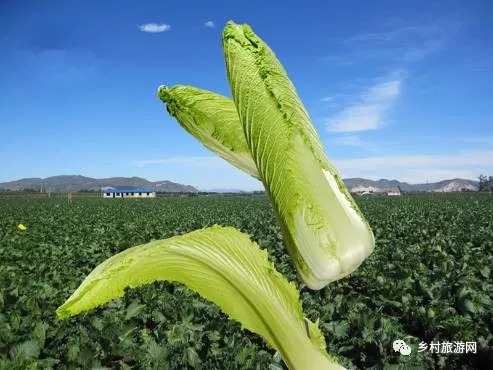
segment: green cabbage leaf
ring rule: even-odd
[[[289,368],[313,370],[318,369],[344,369],[325,351],[325,341],[317,325],[304,318],[298,292],[295,286],[284,278],[267,259],[267,252],[262,250],[243,233],[233,228],[214,226],[164,240],[155,241],[128,249],[104,261],[91,272],[72,295],[56,312],[61,320],[103,304],[124,294],[125,288],[138,286],[160,280],[174,281],[182,283],[208,300],[215,303],[232,319],[239,321],[243,327],[263,337],[269,345],[278,351]]]

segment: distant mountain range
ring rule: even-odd
[[[88,191],[98,191],[103,188],[107,187],[124,188],[152,188],[159,192],[184,192],[195,193],[199,191],[194,187],[189,185],[184,185],[165,180],[152,182],[140,177],[117,177],[98,179],[77,175],[64,175],[45,178],[27,178],[9,182],[0,183],[0,189],[7,190],[17,191],[21,190],[34,189],[38,191],[67,192]]]
[[[249,193],[249,191],[233,188],[212,188],[214,189],[209,189],[205,190],[199,189],[199,191],[214,193]]]
[[[118,177],[98,179],[76,175],[63,175],[45,178],[27,178],[9,182],[0,183],[0,190],[8,190],[17,191],[30,189],[57,192],[98,191],[102,188],[108,187],[141,188],[152,188],[159,192],[186,192],[193,193],[200,192],[195,187],[188,185],[184,185],[165,180],[152,182],[140,177]],[[394,180],[381,179],[379,180],[372,180],[360,178],[343,179],[349,191],[354,193],[369,192],[378,193],[383,192],[398,191],[399,189],[404,192],[453,192],[465,190],[476,191],[479,185],[477,181],[462,179],[458,179],[444,180],[436,183],[416,184],[411,184]],[[239,193],[244,191],[237,189],[212,189],[206,191],[219,193],[230,192],[235,192]]]
[[[371,180],[360,178],[349,178],[343,180],[345,183],[349,191],[354,193],[363,192],[372,192],[376,193],[381,192],[399,191],[408,192],[455,192],[465,190],[473,191],[478,190],[479,184],[477,181],[462,179],[443,180],[439,182],[420,184],[411,184],[394,180],[381,179],[379,180]]]

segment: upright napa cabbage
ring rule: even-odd
[[[249,148],[244,137],[243,130],[233,101],[219,94],[189,86],[177,85],[169,89],[165,86],[160,86],[158,90],[158,96],[166,105],[168,113],[176,118],[182,127],[206,147],[239,169],[258,179],[259,177],[256,165],[251,156]]]
[[[293,284],[288,282],[267,259],[267,252],[259,249],[258,245],[251,241],[247,235],[231,227],[222,227],[214,226],[164,240],[155,241],[128,249],[104,261],[91,272],[72,295],[56,312],[59,318],[63,319],[98,306],[124,294],[125,288],[138,286],[160,280],[176,281],[182,283],[202,296],[218,305],[230,318],[239,321],[243,327],[262,336],[267,342],[280,353],[284,361],[290,369],[323,370],[333,369],[338,370],[345,369],[326,353],[324,337],[316,324],[304,318],[298,292]]]
[[[261,178],[272,200],[282,228],[286,244],[301,277],[311,289],[321,289],[329,283],[345,276],[355,270],[374,248],[374,239],[371,229],[347,190],[338,173],[325,154],[316,131],[312,124],[306,111],[284,69],[268,46],[246,25],[239,25],[229,22],[223,31],[223,44],[228,76],[233,97],[248,146]]]

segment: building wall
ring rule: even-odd
[[[123,194],[123,198],[155,198],[156,196],[156,192],[152,192],[146,193],[147,192],[139,193],[135,193],[127,192],[129,193],[125,192]],[[103,198],[122,198],[122,193],[109,193],[109,195],[107,195],[108,193],[107,192],[103,192]]]

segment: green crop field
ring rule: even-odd
[[[376,250],[353,274],[319,291],[310,291],[300,285],[283,244],[281,234],[268,199],[264,196],[208,196],[161,198],[145,200],[104,200],[90,197],[74,198],[71,205],[63,198],[0,198],[0,369],[60,368],[175,369],[190,368],[215,369],[284,369],[280,356],[267,347],[259,336],[242,329],[238,323],[231,321],[215,306],[179,284],[159,282],[128,291],[125,297],[65,321],[56,320],[55,311],[71,294],[94,267],[107,258],[131,246],[184,233],[214,224],[234,226],[247,233],[263,248],[267,249],[277,269],[300,287],[304,311],[311,320],[318,319],[326,339],[328,352],[335,355],[347,368],[434,368],[453,369],[486,368],[493,363],[493,278],[493,196],[475,194],[356,198],[376,237]],[[434,341],[477,341],[477,354],[432,354],[427,350],[418,353],[418,343]],[[402,356],[391,348],[394,339],[404,339],[413,349],[411,356]],[[28,227],[24,232],[16,227],[21,223]]]

